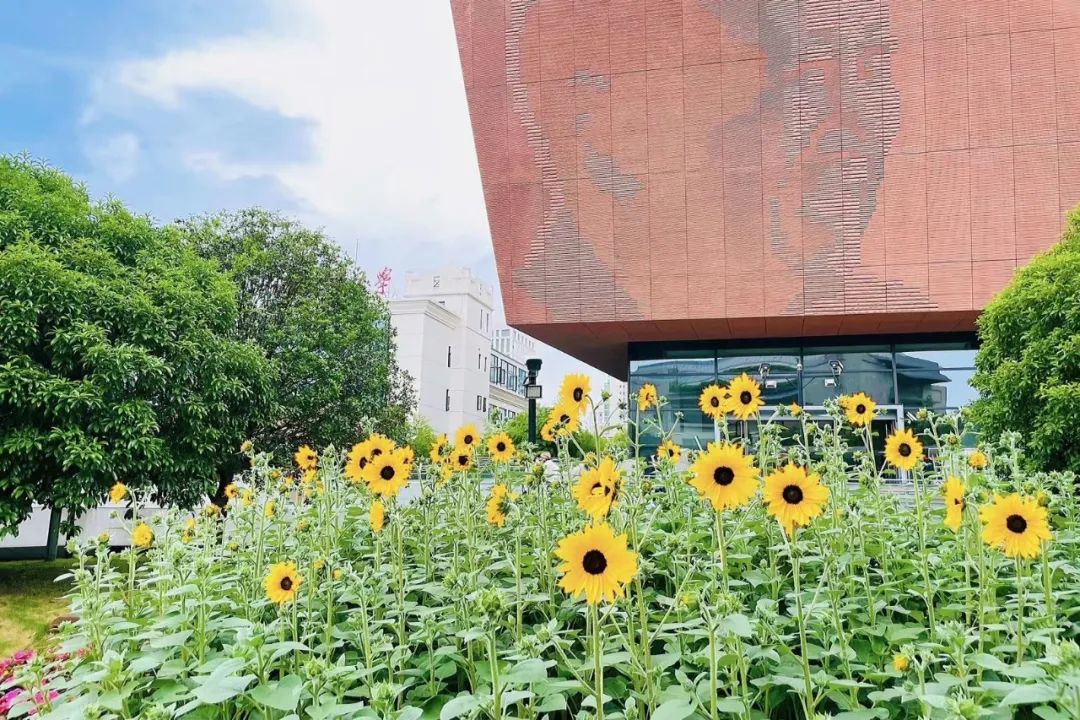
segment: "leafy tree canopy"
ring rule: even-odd
[[[408,418],[414,403],[410,379],[396,366],[393,333],[386,303],[368,289],[364,276],[340,250],[320,232],[306,229],[269,211],[252,209],[186,221],[180,225],[187,242],[200,256],[216,261],[237,285],[239,310],[233,331],[238,338],[261,346],[274,371],[275,410],[272,418],[254,418],[249,431],[259,450],[273,452],[283,462],[300,445],[347,447],[374,429],[402,442],[408,440]]]
[[[972,420],[983,433],[993,439],[1005,431],[1023,431],[1027,438],[1032,466],[1038,469],[1080,471],[1080,352],[1080,208],[1070,214],[1062,241],[1018,272],[1009,287],[999,294],[984,311],[977,322],[982,346],[976,358],[976,373],[972,382],[982,395],[970,410]]]
[[[234,338],[237,317],[236,290],[225,275],[180,243],[178,230],[157,228],[148,220],[131,214],[115,200],[93,205],[84,189],[59,172],[24,158],[0,157],[0,531],[12,528],[29,514],[34,503],[69,510],[69,518],[102,501],[116,480],[149,491],[162,503],[193,505],[216,483],[221,456],[235,450],[250,422],[265,415],[270,399],[271,371],[258,348]]]

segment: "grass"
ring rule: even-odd
[[[27,648],[40,649],[47,635],[49,623],[58,616],[66,613],[66,604],[62,598],[69,586],[69,582],[57,583],[54,579],[72,566],[72,559],[52,561],[37,560],[0,562],[0,657],[6,657],[16,651]]]

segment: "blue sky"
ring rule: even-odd
[[[323,228],[371,274],[389,265],[400,282],[406,272],[431,272],[446,264],[466,265],[494,284],[496,277],[448,0],[228,0],[94,0],[38,0],[0,3],[0,153],[27,153],[47,161],[84,182],[94,197],[117,196],[131,208],[165,222],[190,215],[255,205],[281,211],[307,224]],[[579,369],[580,365],[553,351],[544,354],[554,374]]]

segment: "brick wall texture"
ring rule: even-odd
[[[1065,213],[1080,201],[1080,0],[451,0],[470,112],[507,319],[511,324],[604,369],[624,374],[627,341],[805,336],[970,329],[977,313],[1021,265],[1059,238]]]

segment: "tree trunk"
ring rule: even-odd
[[[58,543],[62,513],[62,509],[57,507],[52,507],[50,513],[50,517],[46,549],[46,560],[56,560],[58,556]]]

